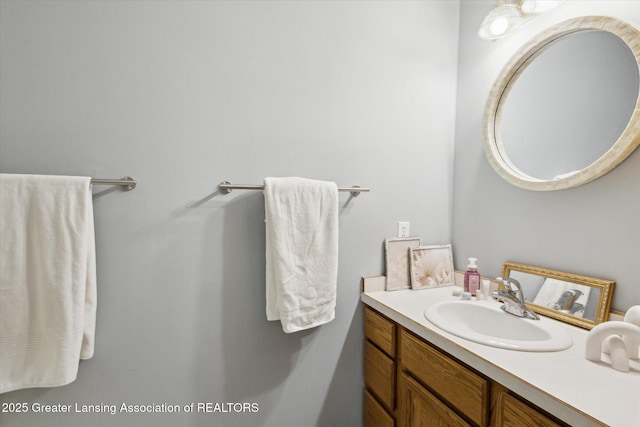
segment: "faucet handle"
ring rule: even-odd
[[[521,288],[521,286],[518,280],[508,277],[497,277],[496,280],[501,281],[505,284],[506,291],[510,293],[522,293]],[[514,291],[513,286],[510,285],[514,285],[516,289]]]

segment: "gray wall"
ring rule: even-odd
[[[0,413],[2,426],[210,425],[215,426],[357,426],[362,421],[362,311],[359,299],[359,277],[383,272],[383,239],[395,234],[397,220],[411,221],[412,234],[421,235],[426,243],[449,243],[450,232],[459,2],[446,0],[423,2],[159,2],[2,1],[0,8],[0,164],[1,172],[78,175],[108,178],[132,175],[140,184],[132,193],[96,186],[94,199],[97,241],[99,302],[95,358],[81,364],[78,380],[65,387],[16,391],[0,396],[0,401],[60,404],[126,404],[212,402],[258,402],[257,414],[159,415],[49,415]],[[260,192],[238,191],[224,196],[215,192],[218,182],[261,183],[264,177],[296,175],[370,187],[373,191],[352,200],[341,194],[339,278],[336,320],[315,330],[288,335],[265,318],[263,197]]]
[[[479,270],[485,276],[499,276],[502,263],[509,260],[614,280],[616,284],[613,302],[613,309],[624,310],[640,302],[640,282],[637,271],[640,259],[640,150],[636,150],[630,157],[610,173],[590,183],[573,189],[551,192],[532,192],[511,186],[494,172],[485,157],[482,144],[482,116],[489,91],[505,63],[530,38],[557,22],[581,15],[608,15],[622,19],[636,26],[640,27],[640,8],[636,1],[569,1],[557,10],[537,18],[511,37],[493,42],[478,39],[476,32],[482,17],[493,7],[494,1],[461,1],[454,179],[453,242],[456,268],[465,269],[467,256],[479,257]]]

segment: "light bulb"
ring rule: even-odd
[[[518,7],[511,4],[501,6],[497,7],[488,13],[481,24],[478,34],[481,38],[490,40],[498,38],[511,32],[520,26],[524,20]]]
[[[499,36],[502,35],[507,31],[509,23],[507,19],[505,18],[499,18],[490,23],[489,32],[495,36]]]

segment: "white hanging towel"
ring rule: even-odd
[[[76,380],[80,360],[93,357],[96,311],[96,283],[93,211],[90,177],[79,177],[0,174],[0,393],[24,388],[61,386]]]
[[[268,320],[280,320],[284,331],[288,333],[311,328],[327,323],[335,318],[338,251],[338,191],[336,183],[292,177],[288,178],[265,178],[264,184],[266,233],[266,311]]]

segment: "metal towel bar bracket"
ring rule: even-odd
[[[127,191],[135,189],[137,184],[136,180],[128,176],[126,176],[120,179],[91,179],[91,184],[96,185],[116,185],[123,186]]]
[[[264,185],[233,184],[227,181],[224,181],[219,184],[219,188],[221,193],[226,194],[230,193],[233,189],[252,190],[264,190]],[[363,188],[357,185],[353,185],[355,186],[344,188],[338,188],[338,191],[343,192],[350,192],[353,197],[357,197],[361,192],[368,192],[371,190],[368,188]]]

